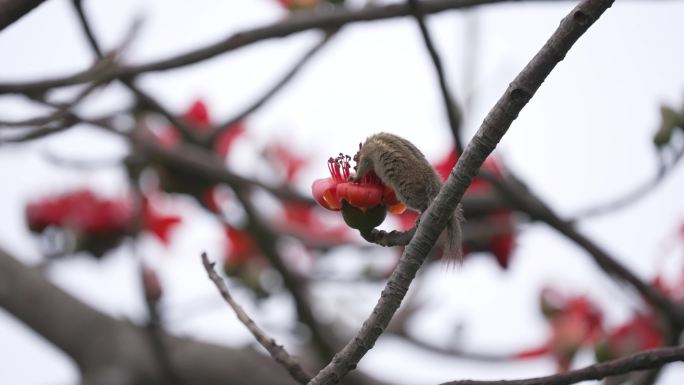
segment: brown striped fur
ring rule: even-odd
[[[369,137],[362,146],[358,155],[356,176],[350,179],[358,180],[372,170],[383,182],[394,190],[399,200],[411,209],[420,213],[424,212],[437,195],[442,186],[441,179],[418,148],[406,139],[387,133],[379,133]],[[461,244],[462,240],[461,224],[463,220],[460,204],[448,221],[446,230],[447,240],[446,256],[460,260],[462,256]]]

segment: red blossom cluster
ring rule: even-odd
[[[553,289],[547,288],[542,291],[540,298],[541,310],[549,324],[551,332],[547,341],[539,347],[518,353],[516,357],[522,359],[545,355],[551,355],[557,363],[559,370],[564,371],[568,370],[575,355],[581,348],[594,346],[603,336],[603,317],[598,307],[591,302],[587,297],[583,296],[566,297]]]
[[[664,346],[664,328],[655,311],[651,309],[647,312],[636,311],[626,322],[609,328],[604,327],[602,311],[586,296],[565,296],[553,289],[546,288],[541,291],[540,302],[541,310],[549,324],[550,331],[547,341],[542,345],[535,348],[523,351],[514,356],[519,359],[525,359],[543,356],[550,356],[556,361],[559,371],[565,371],[569,369],[575,356],[581,349],[588,348],[594,351],[597,361],[601,362],[629,355],[641,351]]]
[[[320,219],[319,211],[310,205],[283,200],[279,202],[283,210],[274,218],[274,226],[280,233],[297,238],[307,250],[325,249],[335,245],[349,242],[349,229],[345,226]],[[267,294],[261,283],[260,277],[269,267],[258,246],[250,233],[237,225],[225,223],[224,228],[226,249],[224,269],[228,275],[238,278],[256,293],[260,295]],[[224,189],[184,170],[174,168],[167,165],[155,165],[154,169],[159,177],[159,189],[168,192],[175,192],[191,195],[208,210],[221,218],[230,206],[231,193],[223,194]],[[291,151],[289,147],[281,142],[274,141],[268,144],[262,153],[268,163],[281,178],[275,182],[288,187],[293,185],[301,171],[308,163],[308,159]],[[181,117],[199,138],[207,137],[216,127],[204,102],[196,100]],[[237,138],[242,138],[247,131],[246,125],[241,122],[223,129],[212,144],[212,149],[220,157],[226,160]],[[144,126],[145,131],[158,143],[169,148],[181,145],[185,139],[178,127],[168,126]]]
[[[126,235],[130,235],[135,229],[135,214],[133,208],[133,202],[130,197],[109,199],[99,197],[89,189],[80,189],[73,191],[29,202],[26,207],[26,217],[29,228],[36,233],[41,233],[50,227],[60,229],[72,235],[76,242],[75,249],[88,251],[99,257],[119,243]],[[177,216],[160,214],[154,207],[148,198],[143,198],[142,228],[156,236],[164,245],[169,243],[169,235],[172,228],[181,222],[181,218]]]
[[[202,204],[209,208],[216,205],[212,201],[213,197],[212,192],[213,186],[197,176],[184,170],[164,165],[156,165],[155,170],[159,177],[160,190],[185,194],[193,196]],[[213,134],[216,128],[213,126],[207,106],[202,100],[196,100],[180,118],[187,123],[197,137],[201,139]],[[211,145],[214,152],[223,159],[228,156],[236,140],[245,134],[246,128],[244,122],[240,121],[228,127],[223,127]],[[165,147],[172,148],[181,144],[184,139],[180,129],[168,125],[159,127],[144,126],[145,131],[152,136],[153,140]]]
[[[85,189],[80,189],[68,193],[31,202],[26,205],[26,217],[30,229],[35,232],[41,232],[51,226],[69,229],[78,233],[95,234],[110,234],[125,233],[129,229],[132,212],[130,199],[118,199],[114,200],[99,198],[92,191]]]

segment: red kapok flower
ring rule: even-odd
[[[246,131],[246,125],[241,121],[239,121],[228,127],[224,128],[220,135],[215,139],[213,149],[214,147],[214,151],[224,158],[229,154],[230,150],[233,145],[234,141],[243,135]]]
[[[287,9],[292,10],[301,9],[312,8],[316,6],[320,3],[320,0],[277,0],[281,5]]]
[[[115,246],[130,232],[133,215],[130,199],[101,199],[89,190],[81,189],[54,197],[28,203],[26,209],[26,215],[29,228],[37,232],[41,232],[50,226],[62,229],[65,234],[69,234],[75,242],[75,250],[84,250],[89,252],[94,256],[99,257]]]
[[[327,220],[323,220],[318,214],[318,210],[313,206],[303,203],[285,201],[283,204],[283,215],[280,220],[275,223],[280,233],[291,235],[299,239],[305,246],[313,248],[327,248],[334,245],[343,244],[349,242],[349,227],[335,223],[332,226]]]
[[[486,229],[487,231],[472,232],[476,235],[464,246],[465,254],[475,251],[485,251],[490,253],[496,258],[498,265],[505,269],[509,266],[511,257],[515,246],[515,223],[512,211],[508,209],[501,209],[479,214],[468,214],[465,226]],[[492,184],[485,179],[476,176],[464,196],[464,201],[471,200],[475,201],[488,198],[495,193]],[[446,180],[459,158],[458,152],[454,149],[443,159],[433,166],[442,179]],[[491,156],[486,159],[481,168],[496,178],[503,178],[502,168],[495,157]]]
[[[328,167],[331,174],[330,178],[316,180],[312,185],[313,196],[320,205],[327,209],[335,211],[343,210],[343,219],[350,227],[362,230],[372,229],[384,221],[388,205],[391,212],[401,213],[407,207],[399,202],[393,190],[384,184],[375,173],[370,172],[363,176],[359,182],[349,181],[351,167],[349,162],[352,158],[347,155],[340,154],[337,158],[329,158]]]
[[[164,215],[158,212],[153,206],[154,206],[146,196],[143,200],[143,228],[155,235],[163,244],[168,246],[170,242],[170,231],[176,226],[181,223],[181,217],[174,215]]]
[[[63,227],[81,233],[123,233],[128,230],[132,214],[130,202],[126,199],[113,200],[101,199],[96,196],[89,190],[81,189],[54,197],[28,203],[26,211],[28,225],[34,231],[40,232],[49,226]]]
[[[596,306],[585,296],[565,297],[553,289],[545,288],[541,292],[540,301],[542,312],[549,322],[551,329],[551,333],[546,343],[538,347],[517,353],[516,358],[523,359],[537,357],[549,354],[556,360],[559,370],[563,371],[568,370],[575,355],[581,348],[592,345],[603,335],[602,314]]]
[[[313,196],[324,208],[335,211],[340,209],[342,200],[359,209],[364,210],[383,204],[398,212],[406,208],[397,198],[393,190],[387,186],[372,172],[367,173],[360,182],[353,182],[349,181],[351,167],[349,162],[352,158],[347,155],[340,154],[337,158],[329,158],[328,163],[331,178],[317,179],[312,185]]]
[[[204,130],[210,127],[210,119],[208,110],[205,103],[201,99],[193,102],[186,112],[183,114],[182,118],[186,121],[192,124],[195,128],[199,129]]]
[[[226,255],[225,262],[226,268],[232,268],[240,266],[253,256],[259,253],[259,252],[251,236],[248,232],[236,228],[230,225],[226,225],[225,230],[226,237],[229,243],[229,249]]]
[[[211,118],[206,104],[201,100],[195,100],[181,117],[187,123],[200,134],[208,134],[212,128]],[[241,120],[228,127],[225,127],[215,140],[213,146],[215,152],[223,157],[227,156],[234,141],[246,131],[244,123]],[[164,147],[172,147],[181,142],[182,138],[180,131],[175,126],[167,126],[153,130],[156,140]]]
[[[630,321],[612,330],[601,344],[597,345],[595,351],[597,361],[603,361],[625,356],[631,354],[644,350],[656,348],[663,346],[664,342],[663,332],[655,316],[637,313]]]
[[[350,157],[341,154],[336,158],[330,158],[328,161],[328,169],[332,177],[315,180],[312,185],[312,192],[315,199],[321,206],[329,210],[336,211],[340,210],[341,204],[340,199],[337,194],[337,185],[341,183],[346,183],[349,179],[351,167],[349,163]]]
[[[293,183],[296,177],[302,169],[308,163],[308,159],[293,153],[288,147],[279,142],[269,145],[266,149],[266,154],[277,167],[282,170],[284,177],[284,182],[288,184]]]

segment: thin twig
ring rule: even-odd
[[[598,265],[611,277],[616,277],[628,283],[638,291],[641,295],[652,303],[671,320],[680,325],[684,325],[684,309],[674,303],[659,291],[646,283],[618,261],[588,238],[578,232],[571,223],[563,220],[539,198],[517,181],[513,174],[509,174],[509,183],[505,183],[493,177],[487,179],[500,191],[510,198],[517,207],[534,219],[543,221],[587,251]]]
[[[205,140],[205,143],[213,143],[220,134],[229,129],[242,120],[260,108],[265,104],[291,81],[312,58],[325,46],[339,30],[326,31],[323,38],[310,49],[292,66],[290,70],[285,73],[281,79],[277,82],[264,94],[241,112],[222,123],[215,126],[212,131]]]
[[[566,385],[588,380],[599,380],[607,377],[661,366],[668,363],[684,360],[684,347],[667,348],[655,349],[638,353],[622,358],[592,365],[579,369],[569,371],[548,376],[517,380],[486,381],[464,380],[443,383],[442,385]]]
[[[41,127],[36,128],[24,133],[6,138],[0,138],[0,144],[11,143],[19,143],[26,142],[62,132],[80,123],[79,121],[68,118],[64,118],[59,122],[54,122]]]
[[[656,175],[645,182],[633,190],[620,197],[612,199],[611,201],[581,210],[570,218],[568,221],[573,223],[582,220],[611,213],[626,207],[636,202],[656,189],[672,172],[684,156],[684,148],[676,153],[675,157],[669,165],[662,163]]]
[[[73,159],[67,158],[47,150],[42,152],[43,158],[48,162],[61,167],[82,170],[96,170],[106,168],[120,167],[125,160],[120,158],[112,159],[97,159],[93,160],[79,159]]]
[[[221,295],[234,311],[239,320],[243,323],[261,345],[269,352],[273,359],[286,369],[295,380],[302,384],[306,384],[312,376],[299,364],[295,358],[291,356],[283,346],[278,344],[273,338],[268,336],[247,314],[244,310],[232,297],[224,281],[216,272],[214,268],[215,263],[209,261],[206,253],[202,253],[202,262],[209,277],[216,286]]]
[[[195,131],[191,124],[177,117],[167,109],[159,102],[141,89],[135,84],[133,78],[117,77],[137,98],[140,105],[158,113],[168,120],[169,122],[181,132],[182,136],[192,142],[197,143],[198,141],[194,133]],[[73,0],[72,3],[77,14],[79,23],[88,42],[90,47],[97,58],[101,60],[105,57],[92,29],[83,8],[82,0]],[[135,33],[139,28],[140,22],[136,21],[124,41],[127,46],[135,35]],[[122,52],[122,47],[117,50]]]
[[[0,144],[11,143],[19,143],[26,142],[63,132],[76,126],[83,123],[91,125],[99,128],[103,128],[110,132],[119,135],[123,135],[110,124],[114,116],[107,116],[95,118],[85,118],[77,115],[70,111],[61,121],[51,123],[41,127],[36,128],[23,134],[6,138],[0,138]]]
[[[95,52],[96,56],[100,58],[104,56],[102,51],[87,20],[82,4],[82,0],[73,0],[73,5],[77,13],[79,20],[90,46],[93,50]]]
[[[407,245],[416,233],[416,228],[415,226],[406,231],[396,231],[396,230],[388,232],[383,230],[373,229],[367,231],[363,230],[359,231],[360,235],[367,241],[384,247],[403,246]]]
[[[315,315],[309,299],[306,282],[289,268],[276,247],[279,236],[269,228],[268,224],[264,223],[247,193],[241,185],[230,185],[245,212],[248,219],[246,229],[259,245],[260,249],[269,262],[282,276],[284,285],[292,295],[298,315],[301,321],[309,327],[314,345],[325,359],[331,359],[337,347],[332,335],[322,327]]]
[[[98,88],[103,85],[102,82],[96,82],[91,83],[82,90],[70,101],[66,103],[62,103],[56,107],[56,110],[47,115],[16,121],[0,121],[0,126],[20,128],[48,125],[53,122],[64,118],[79,104],[94,91]]]
[[[446,225],[447,219],[456,209],[463,195],[487,157],[494,149],[524,106],[527,104],[546,78],[579,38],[612,4],[614,0],[583,0],[561,22],[559,26],[542,48],[511,83],[508,89],[488,114],[476,134],[470,142],[434,201],[422,216],[420,224],[415,235],[405,250],[380,297],[373,311],[354,338],[336,355],[332,362],[322,369],[309,384],[316,385],[337,383],[356,367],[361,358],[371,349],[399,307],[415,275]]]
[[[315,204],[312,198],[303,195],[287,187],[275,187],[262,182],[238,175],[228,170],[223,162],[213,153],[199,146],[185,143],[180,143],[172,148],[167,148],[147,140],[130,137],[129,138],[143,155],[153,160],[158,161],[165,165],[175,167],[189,172],[212,183],[225,183],[231,186],[241,186],[258,187],[281,199],[311,204]]]
[[[425,22],[425,15],[422,6],[418,0],[407,0],[409,10],[413,15],[419,27],[425,45],[433,64],[437,77],[450,128],[458,154],[463,153],[463,146],[460,133],[462,118],[462,112],[456,103],[449,89],[440,56],[433,42],[432,38]]]

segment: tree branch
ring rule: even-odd
[[[566,385],[588,380],[599,380],[611,376],[641,370],[651,369],[669,363],[679,361],[684,361],[684,347],[678,347],[674,348],[664,348],[651,350],[638,353],[622,358],[602,363],[595,364],[583,368],[549,376],[517,380],[485,381],[466,380],[447,382],[441,385]]]
[[[316,385],[338,383],[349,371],[354,369],[366,352],[371,349],[388,324],[401,303],[413,278],[446,225],[447,219],[456,208],[463,195],[486,158],[493,150],[522,109],[532,97],[544,80],[577,40],[612,4],[614,0],[583,0],[561,22],[557,29],[533,59],[511,83],[508,89],[488,114],[475,136],[469,144],[434,201],[423,215],[416,233],[401,257],[373,311],[358,333],[309,384]]]
[[[216,43],[167,58],[138,65],[122,66],[108,75],[109,80],[116,78],[123,79],[130,78],[144,73],[168,70],[196,63],[239,48],[267,39],[284,37],[300,32],[312,29],[322,29],[327,30],[340,28],[347,24],[355,22],[373,21],[406,16],[410,14],[407,4],[390,4],[382,6],[371,6],[358,10],[339,9],[328,14],[307,16],[297,15],[277,23],[238,32]],[[66,76],[21,83],[0,83],[0,94],[13,93],[29,93],[91,81],[95,79],[92,68]],[[422,8],[426,14],[436,13],[448,10],[467,8],[474,6],[519,0],[432,0],[423,2]],[[568,1],[566,0],[527,0],[531,1]]]
[[[530,191],[523,187],[520,182],[515,182],[515,178],[512,174],[509,179],[516,184],[506,184],[495,178],[487,178],[495,187],[506,194],[521,211],[525,212],[533,218],[544,222],[568,238],[587,251],[602,270],[612,277],[616,277],[628,283],[633,287],[645,298],[655,306],[673,322],[680,326],[684,325],[684,308],[674,303],[662,293],[646,283],[592,241],[576,231],[572,224],[560,218],[540,199]]]
[[[460,135],[460,131],[462,119],[462,113],[452,96],[447,83],[441,60],[425,22],[424,12],[422,6],[418,0],[408,0],[407,3],[410,11],[416,20],[422,35],[424,43],[431,59],[437,76],[439,86],[446,111],[449,124],[458,154],[463,153],[463,144]]]
[[[248,218],[247,230],[257,242],[261,251],[271,264],[281,275],[285,286],[291,294],[300,320],[310,328],[314,345],[324,359],[331,359],[337,347],[335,341],[331,340],[331,335],[322,328],[313,311],[308,295],[305,282],[293,272],[285,263],[276,246],[278,237],[262,220],[251,200],[241,185],[231,185]]]
[[[331,39],[340,30],[336,30],[327,31],[322,39],[302,56],[282,78],[277,82],[264,94],[241,112],[221,124],[216,125],[212,132],[205,140],[205,144],[213,143],[220,134],[229,129],[242,120],[260,108],[265,104],[291,81],[295,77],[311,58],[315,56]]]
[[[44,2],[46,0],[0,0],[0,31],[18,20],[26,14]]]
[[[194,130],[191,124],[179,118],[164,107],[161,103],[138,87],[134,82],[133,77],[129,78],[121,78],[119,79],[136,97],[140,105],[150,109],[158,113],[168,120],[171,124],[179,130],[184,138],[194,143],[198,143]],[[97,58],[101,61],[104,57],[103,52],[97,40],[86,15],[83,8],[82,0],[73,0],[72,3],[78,17],[79,23],[88,42],[90,47]],[[135,31],[137,24],[130,30]],[[128,33],[132,37],[134,33]]]
[[[37,270],[25,266],[4,250],[0,249],[0,306],[75,360],[82,373],[84,383],[105,384],[161,385],[167,382],[149,343],[146,330],[125,320],[118,320],[99,312],[79,301],[55,285],[46,280]],[[292,385],[297,383],[282,374],[272,359],[256,352],[252,349],[231,349],[221,346],[173,336],[160,332],[171,363],[184,383],[214,385],[249,381],[250,385]]]
[[[668,165],[662,162],[655,176],[647,180],[642,184],[633,190],[619,197],[615,198],[609,202],[584,209],[574,215],[569,221],[570,223],[610,213],[631,205],[656,189],[673,171],[684,156],[684,147],[676,153],[672,162]]]
[[[285,368],[295,380],[302,384],[306,384],[312,376],[304,369],[300,365],[287,351],[283,346],[278,344],[275,340],[267,335],[247,314],[244,310],[233,298],[223,280],[216,272],[214,268],[214,263],[209,262],[206,253],[202,253],[202,262],[209,277],[215,285],[224,299],[234,311],[239,320],[243,323],[261,345],[268,351],[275,361]]]

